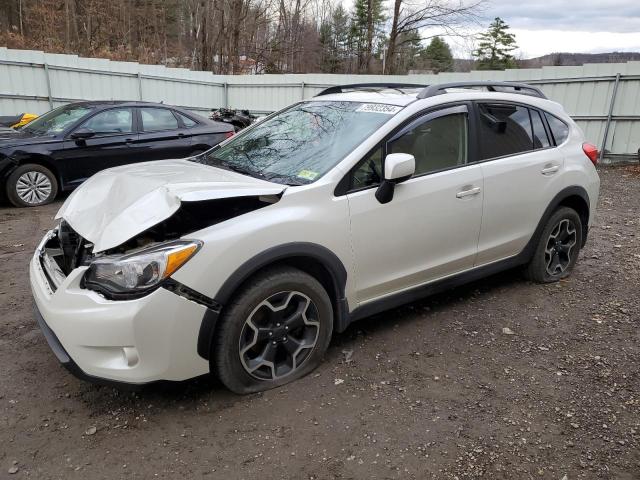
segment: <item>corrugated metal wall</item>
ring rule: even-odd
[[[217,107],[245,108],[260,113],[270,112],[305,98],[310,98],[326,86],[349,83],[392,81],[430,84],[454,81],[489,80],[524,81],[538,85],[548,97],[561,103],[583,129],[589,140],[601,148],[617,77],[618,87],[606,144],[609,158],[636,156],[640,145],[640,62],[608,64],[591,64],[575,67],[553,67],[500,71],[476,71],[468,73],[446,73],[435,75],[389,76],[359,75],[306,74],[243,76],[224,76],[184,69],[79,57],[74,55],[47,54],[36,51],[12,50],[0,47],[0,115],[9,115],[27,111],[40,114],[70,101],[104,99],[145,100],[181,106],[202,113]]]

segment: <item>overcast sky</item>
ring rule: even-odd
[[[508,23],[516,37],[520,49],[519,53],[525,59],[555,52],[576,52],[593,53],[613,51],[640,51],[640,0],[566,0],[488,0],[482,9],[483,25],[488,25],[494,17],[499,16]],[[451,40],[457,55],[468,56],[468,48],[463,42]]]

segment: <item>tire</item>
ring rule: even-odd
[[[192,157],[199,155],[207,151],[209,149],[200,149],[200,148],[192,151],[189,156]]]
[[[52,202],[55,198],[58,192],[58,183],[54,174],[47,168],[38,164],[25,164],[18,167],[10,174],[5,185],[7,197],[12,204],[17,207],[33,207],[45,205]]]
[[[558,281],[570,275],[576,263],[582,243],[583,237],[582,220],[576,211],[567,207],[561,207],[552,214],[541,234],[533,256],[526,268],[525,274],[530,280],[540,283],[549,283]]]
[[[279,267],[264,272],[251,279],[233,299],[223,314],[211,347],[212,370],[229,390],[238,394],[246,394],[270,389],[289,383],[306,375],[320,364],[330,342],[333,326],[333,310],[331,300],[322,285],[313,277],[297,269],[289,267]],[[294,311],[303,312],[305,315],[294,315]]]

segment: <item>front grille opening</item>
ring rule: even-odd
[[[55,260],[62,272],[66,275],[79,266],[87,265],[93,256],[92,251],[93,245],[73,230],[67,222],[62,221],[59,226],[57,233],[45,246],[48,254]]]

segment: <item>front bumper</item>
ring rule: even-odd
[[[40,326],[58,360],[80,378],[111,383],[142,384],[161,380],[180,381],[209,373],[209,362],[199,356],[197,352],[198,335],[206,307],[161,288],[140,299],[121,301],[108,300],[97,293],[80,287],[80,282],[87,267],[78,267],[65,276],[59,272],[52,273],[50,268],[45,271],[42,252],[48,237],[47,235],[36,251],[30,263],[30,281]]]

